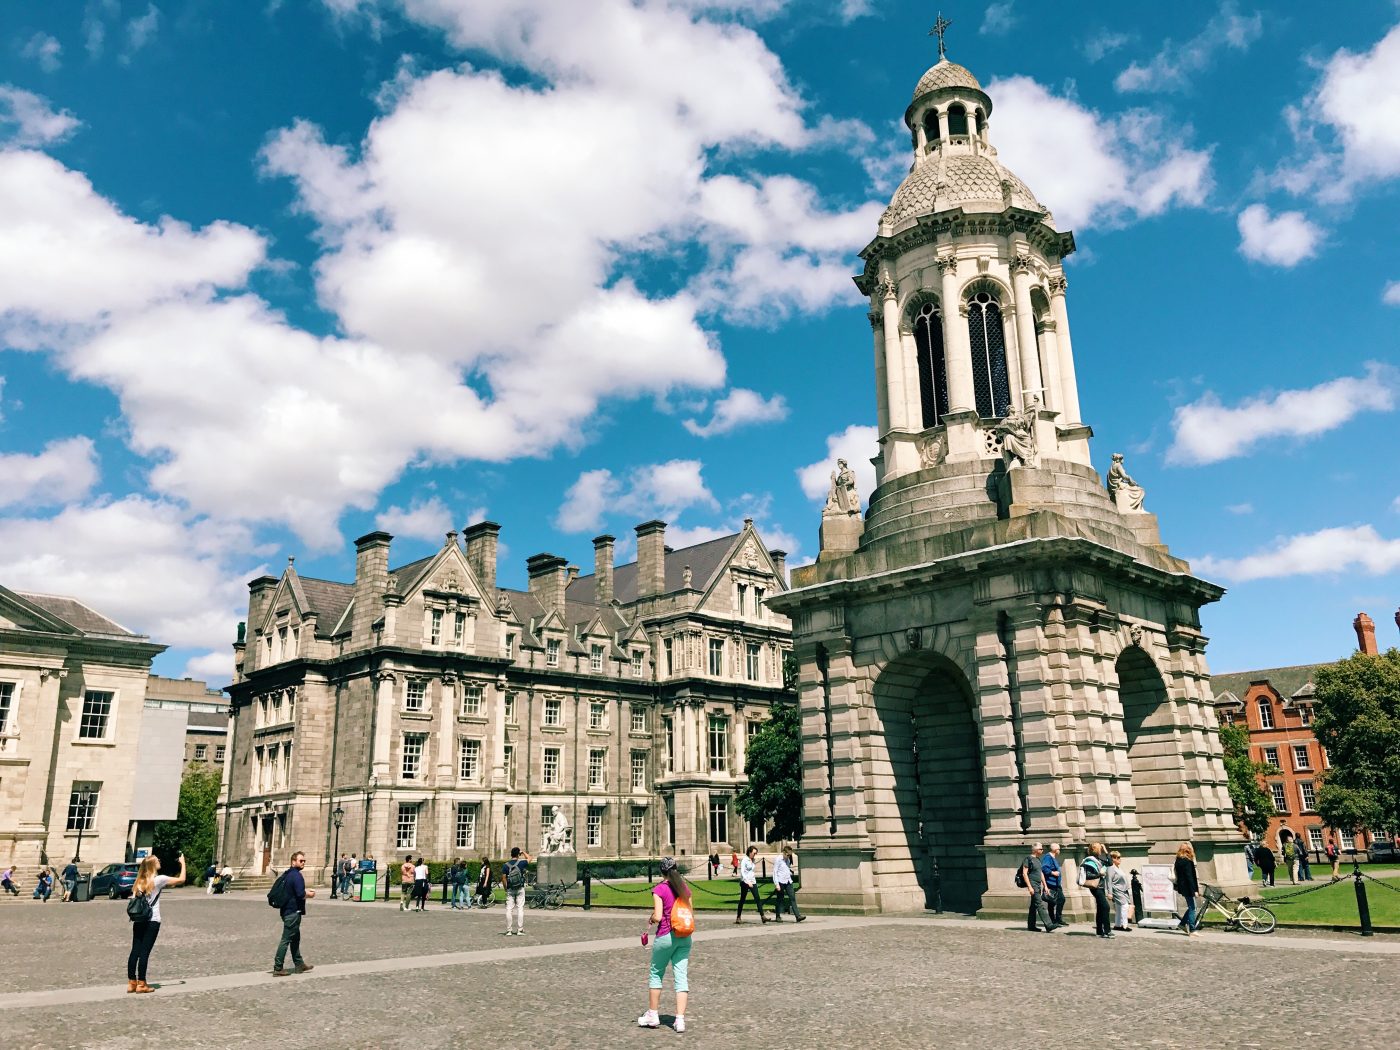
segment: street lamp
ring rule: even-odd
[[[91,799],[91,792],[84,791],[78,794],[78,810],[80,817],[78,824],[78,839],[73,860],[76,864],[81,861],[81,848],[84,831],[89,819],[88,807]]]
[[[339,863],[339,835],[345,816],[345,811],[338,805],[332,813],[332,817],[335,829],[334,846],[332,856],[332,876],[331,899],[337,899],[337,887],[340,880]]]

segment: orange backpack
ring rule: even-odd
[[[692,935],[695,929],[695,921],[693,909],[688,901],[678,898],[674,903],[670,912],[670,924],[672,934],[677,937],[688,937]]]

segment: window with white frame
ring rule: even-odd
[[[517,698],[515,692],[506,692],[504,700],[505,709],[504,712],[504,719],[507,724],[513,725],[517,723]]]
[[[1356,847],[1355,837],[1351,831],[1340,831],[1341,849],[1344,851],[1354,851]]]
[[[1264,762],[1279,769],[1279,753],[1277,747],[1265,747],[1263,750]]]
[[[96,783],[74,783],[71,789],[66,828],[69,833],[90,832],[94,830],[101,785]]]
[[[286,626],[281,626],[277,632],[277,659],[280,661],[287,659],[288,655],[287,642],[288,634],[288,630]]]
[[[455,612],[453,632],[453,640],[455,645],[460,647],[464,644],[466,632],[467,617],[466,612]]]
[[[548,639],[546,642],[546,667],[558,667],[560,663],[560,653],[561,643],[559,639]]]
[[[430,631],[429,644],[433,646],[440,646],[442,642],[443,611],[439,609],[433,609],[430,613]]]
[[[1322,828],[1317,827],[1311,827],[1307,829],[1310,850],[1321,851],[1324,847],[1324,841]]]
[[[475,803],[459,803],[456,807],[455,845],[456,849],[465,850],[474,849],[476,845],[476,827],[478,807]]]
[[[409,733],[403,735],[403,744],[401,770],[402,779],[418,779],[422,770],[422,761],[427,738],[427,734],[421,733]]]
[[[406,682],[405,705],[405,711],[420,712],[425,709],[426,701],[426,681],[421,679],[410,679]]]
[[[1305,727],[1310,726],[1312,722],[1312,704],[1305,703],[1298,706],[1301,725]]]
[[[663,648],[665,673],[668,677],[674,675],[674,654],[673,641],[670,637],[663,639]]]
[[[633,678],[639,678],[643,677],[644,671],[644,651],[640,649],[634,649],[631,653],[631,660],[630,665]]]
[[[748,588],[746,584],[741,583],[737,585],[737,613],[740,618],[744,617],[747,611],[746,607],[747,601]]]
[[[400,803],[397,810],[396,833],[396,848],[401,849],[412,849],[417,847],[417,839],[419,804],[415,803]]]
[[[713,676],[722,676],[724,672],[724,640],[711,638],[708,643],[708,666],[709,674]]]
[[[463,780],[478,780],[481,775],[481,751],[482,741],[474,738],[461,738],[459,742],[459,778]]]
[[[1310,760],[1307,745],[1297,744],[1293,746],[1294,770],[1307,770],[1311,768]]]
[[[746,738],[751,743],[754,737],[763,727],[765,723],[764,720],[748,720],[746,724]]]
[[[711,772],[726,772],[728,768],[728,742],[729,722],[726,717],[715,715],[709,717],[709,730],[708,734],[709,750],[709,764]]]
[[[196,744],[194,751],[194,760],[199,761],[205,761],[207,756],[207,745],[201,744]]]
[[[4,734],[9,731],[13,707],[13,700],[15,692],[15,682],[0,682],[0,734]]]
[[[589,806],[587,812],[587,829],[586,846],[596,848],[602,846],[602,829],[604,806]]]
[[[648,709],[645,706],[637,704],[632,704],[630,708],[630,731],[634,733],[642,733],[647,731],[648,722],[647,713]]]
[[[461,714],[465,716],[477,716],[481,714],[483,698],[483,687],[480,683],[472,682],[465,682],[462,687],[461,706]]]
[[[1278,782],[1270,782],[1269,787],[1273,803],[1276,811],[1280,813],[1284,813],[1288,812],[1285,784]]]
[[[103,689],[88,689],[83,694],[83,714],[78,723],[78,740],[107,740],[107,729],[112,719],[112,703],[116,695],[109,690]]]
[[[601,702],[594,701],[589,703],[589,728],[596,730],[605,728],[606,724],[606,705]]]
[[[630,755],[631,786],[633,791],[645,791],[647,786],[646,779],[648,753],[645,751],[633,750]]]
[[[593,789],[600,789],[605,787],[606,783],[605,777],[606,767],[606,749],[590,748],[588,755],[588,788]]]
[[[631,806],[629,826],[630,830],[630,843],[632,847],[640,847],[644,845],[644,827],[646,811],[645,807]]]
[[[1271,701],[1266,697],[1261,697],[1258,701],[1258,709],[1260,721],[1260,727],[1263,729],[1270,729],[1274,727],[1274,721]]]
[[[225,761],[226,753],[226,745],[216,745],[214,759],[216,763],[222,763]]]
[[[507,633],[505,641],[506,653],[506,657],[513,660],[515,656],[516,640],[516,635],[513,633]]]
[[[590,670],[593,672],[602,672],[604,665],[604,646],[597,644],[590,645]]]
[[[764,600],[765,590],[763,587],[755,586],[754,591],[753,610],[753,614],[756,619],[764,620],[765,609],[763,604]]]
[[[756,643],[748,643],[746,647],[746,662],[745,667],[747,681],[758,681],[760,674],[760,658],[761,646]]]
[[[299,655],[299,649],[300,631],[298,627],[293,627],[291,633],[291,655],[294,657]]]
[[[724,796],[710,796],[709,815],[709,833],[711,843],[728,843],[728,799]]]
[[[540,808],[540,822],[539,826],[541,841],[552,832],[553,822],[552,806],[547,805]]]
[[[561,749],[556,747],[546,747],[543,751],[543,781],[544,785],[557,786],[561,783],[560,768]]]
[[[1313,781],[1304,781],[1299,783],[1300,795],[1304,812],[1314,812],[1316,809],[1316,793]]]
[[[557,698],[546,698],[543,707],[543,726],[558,727],[563,725],[562,713],[563,707],[562,699]]]
[[[665,742],[665,754],[666,772],[670,773],[674,770],[675,748],[674,720],[669,717],[663,717],[663,727]]]
[[[507,743],[503,748],[503,757],[504,773],[507,787],[513,787],[515,782],[515,746]]]

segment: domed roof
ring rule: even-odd
[[[960,87],[982,91],[982,87],[974,75],[966,68],[958,64],[950,62],[945,58],[926,71],[920,79],[913,94],[915,100],[930,92],[941,88]]]
[[[908,175],[898,188],[881,222],[896,228],[911,218],[957,207],[970,211],[1002,211],[1007,205],[1003,189],[1004,182],[1010,194],[1010,206],[1037,212],[1047,211],[1023,182],[989,153],[954,153],[947,155],[931,154]]]

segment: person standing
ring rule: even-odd
[[[417,860],[414,869],[414,896],[416,903],[416,910],[421,913],[426,910],[427,898],[431,889],[429,868],[421,855]]]
[[[1297,849],[1295,838],[1291,835],[1283,835],[1282,839],[1281,854],[1282,852],[1285,867],[1289,875],[1290,883],[1297,884]]]
[[[1297,852],[1300,881],[1316,881],[1311,874],[1309,852],[1309,846],[1300,833],[1297,842]]]
[[[1179,845],[1174,866],[1174,879],[1177,891],[1186,901],[1186,912],[1181,925],[1188,936],[1195,936],[1198,923],[1196,904],[1196,898],[1199,892],[1199,884],[1195,862],[1194,850],[1190,843],[1184,842]]]
[[[306,910],[306,901],[315,897],[315,890],[306,888],[303,873],[306,861],[305,854],[299,851],[292,854],[290,867],[283,873],[284,887],[283,902],[280,909],[282,933],[274,960],[273,976],[284,977],[290,974],[283,966],[289,949],[296,973],[303,973],[314,969],[313,965],[305,962],[300,951],[300,926]]]
[[[757,870],[754,861],[758,851],[756,846],[750,845],[739,865],[740,895],[735,921],[736,925],[741,923],[745,900],[751,896],[761,921],[765,925],[770,919],[764,914],[761,899],[756,887]]]
[[[468,866],[464,859],[459,858],[456,863],[455,871],[452,876],[452,904],[454,909],[463,910],[470,908],[471,902],[469,883]]]
[[[789,912],[798,923],[805,921],[805,917],[798,908],[795,897],[796,890],[793,873],[794,855],[791,847],[785,846],[775,863],[773,877],[776,898],[774,906],[774,920],[781,923],[784,901]]]
[[[1040,932],[1037,921],[1044,927],[1044,932],[1053,932],[1054,926],[1048,912],[1043,873],[1041,861],[1044,851],[1043,843],[1035,842],[1032,847],[1030,854],[1024,859],[1020,868],[1018,882],[1025,888],[1029,898],[1027,918],[1027,927],[1030,932]]]
[[[150,905],[149,917],[132,921],[132,947],[128,957],[128,993],[150,993],[156,990],[146,982],[149,958],[161,928],[161,894],[166,887],[183,885],[186,878],[186,864],[184,854],[178,856],[180,867],[178,875],[172,877],[159,874],[160,861],[153,853],[140,861],[132,892],[133,898],[144,898]]]
[[[676,1001],[676,1011],[673,1027],[678,1034],[685,1031],[685,1013],[688,997],[688,962],[694,937],[673,932],[671,925],[671,912],[678,900],[689,903],[691,894],[689,886],[681,875],[675,858],[663,857],[658,865],[662,879],[653,889],[653,909],[648,923],[657,927],[650,958],[648,989],[648,1009],[637,1019],[639,1027],[656,1028],[661,1024],[658,1012],[665,973],[668,965],[671,969]]]
[[[1115,937],[1112,932],[1106,883],[1107,874],[1106,849],[1102,842],[1091,845],[1089,854],[1085,858],[1081,865],[1084,875],[1083,886],[1091,892],[1095,905],[1095,928],[1096,936],[1107,939]]]
[[[476,887],[476,894],[480,906],[485,907],[493,892],[492,871],[491,865],[488,857],[482,855]]]
[[[68,902],[72,901],[79,875],[76,856],[63,870],[62,875],[63,892],[62,901]]]
[[[206,895],[213,895],[219,870],[216,861],[211,861],[204,870],[203,875],[205,881],[206,891]]]
[[[731,868],[731,875],[738,876],[740,869],[740,859],[737,850],[732,850],[730,860]]]
[[[507,936],[518,936],[523,935],[525,900],[524,892],[528,875],[528,856],[518,847],[512,847],[510,860],[503,865],[501,873],[501,882],[506,892],[506,906]]]
[[[416,867],[411,856],[406,856],[400,868],[401,881],[400,888],[400,910],[407,912],[411,904],[415,883],[415,875]]]
[[[1339,879],[1340,852],[1334,837],[1329,836],[1326,848],[1326,857],[1330,861],[1332,870],[1331,873],[1333,880]]]
[[[1132,917],[1131,887],[1127,874],[1121,866],[1122,856],[1117,850],[1110,852],[1111,864],[1107,871],[1108,891],[1114,908],[1113,929],[1122,932],[1132,932],[1130,921]]]
[[[1255,845],[1251,837],[1244,845],[1244,853],[1246,861],[1248,877],[1252,880],[1255,866]]]
[[[1266,886],[1271,887],[1275,885],[1275,879],[1276,859],[1271,848],[1266,843],[1261,841],[1255,847],[1255,862],[1260,870],[1261,887]]]
[[[1067,925],[1063,920],[1063,912],[1065,901],[1062,882],[1063,872],[1059,862],[1060,845],[1052,842],[1041,861],[1041,867],[1044,878],[1047,901],[1047,908],[1053,925],[1059,927]]]

